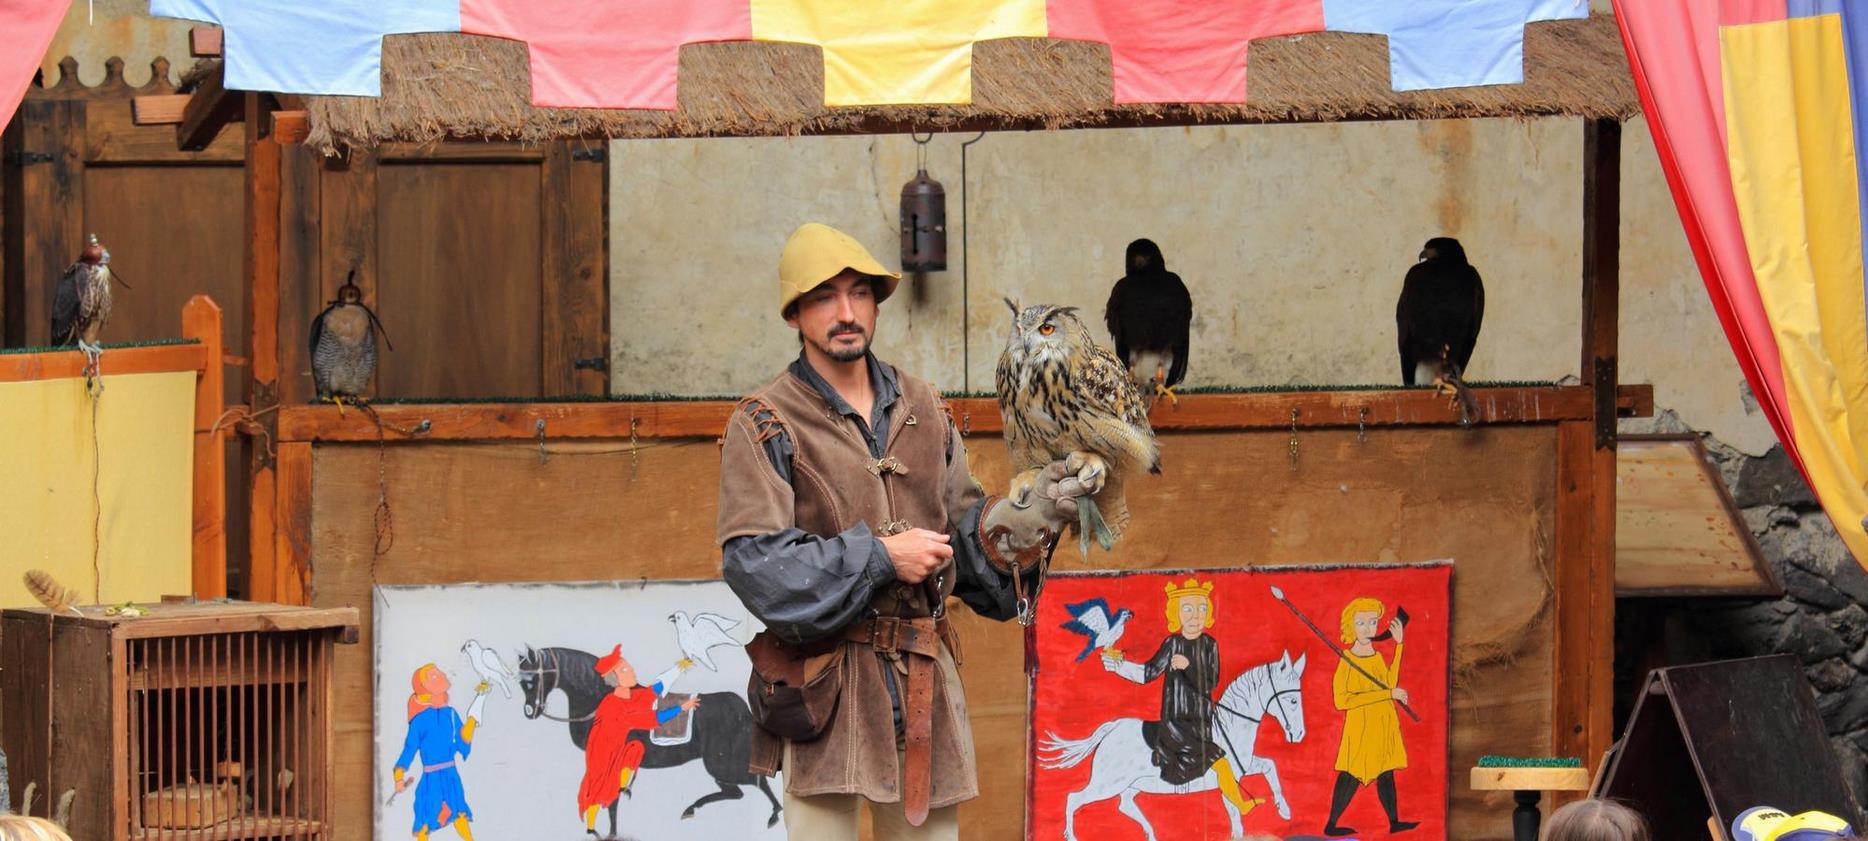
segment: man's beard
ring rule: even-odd
[[[820,351],[836,362],[852,362],[862,358],[866,355],[869,343],[867,335],[859,325],[853,322],[844,322],[832,327],[825,342],[821,344],[815,343]],[[854,331],[863,340],[853,348],[832,345],[831,341],[838,337],[840,333]]]

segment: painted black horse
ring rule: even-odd
[[[700,759],[721,790],[699,798],[682,812],[682,819],[691,818],[697,809],[710,803],[743,798],[742,786],[756,786],[773,806],[766,826],[776,826],[782,808],[767,779],[748,770],[753,723],[745,698],[732,692],[701,693],[701,704],[693,711],[692,736],[688,743],[672,746],[655,745],[643,732],[629,737],[642,742],[645,750],[642,768],[671,768]],[[543,718],[567,722],[572,742],[583,751],[600,701],[612,689],[595,670],[596,654],[560,647],[537,649],[528,646],[519,660],[517,671],[524,699],[524,715],[529,719]],[[545,712],[547,698],[556,690],[565,693],[568,715],[562,717]],[[617,801],[607,804],[611,839],[616,837]]]

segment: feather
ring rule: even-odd
[[[22,802],[20,806],[18,814],[25,815],[30,815],[36,792],[36,782],[30,780],[24,787],[22,795]]]
[[[60,798],[56,808],[54,820],[60,827],[68,829],[70,824],[71,810],[76,793],[75,788],[66,791]]]
[[[69,611],[80,616],[85,615],[77,608],[78,596],[76,592],[63,586],[46,571],[34,569],[25,573],[24,580],[25,586],[39,602],[55,613]]]

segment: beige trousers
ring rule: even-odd
[[[806,796],[794,795],[786,785],[783,817],[789,841],[859,841],[860,805],[867,799],[857,794],[825,794]],[[870,804],[874,834],[873,841],[959,841],[957,805],[930,810],[927,818],[919,828],[907,823],[903,803],[875,803]],[[785,745],[784,765],[790,766],[792,746],[788,741]]]
[[[783,817],[790,841],[857,841],[859,834],[859,806],[867,800],[858,794],[831,794],[799,796],[786,792]],[[874,841],[957,841],[959,837],[957,806],[930,810],[927,820],[919,827],[909,826],[901,803],[869,803],[874,826]]]

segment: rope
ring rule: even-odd
[[[381,558],[394,544],[394,530],[393,515],[387,494],[386,453],[385,427],[389,427],[406,436],[413,435],[413,430],[407,430],[385,423],[374,409],[365,403],[354,404],[373,420],[376,426],[379,455],[379,498],[373,516],[375,535],[373,547],[374,558]]]

